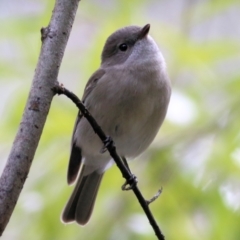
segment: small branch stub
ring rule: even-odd
[[[45,28],[43,26],[40,31],[41,33],[41,41],[43,42],[47,37],[52,38],[58,35],[57,34],[55,31],[51,30],[51,29],[49,26]],[[64,33],[63,31],[63,35],[66,35],[65,31]]]
[[[148,205],[155,201],[157,198],[158,200],[158,198],[161,194],[163,189],[162,188],[158,190],[158,191],[151,199],[146,201],[146,202]]]

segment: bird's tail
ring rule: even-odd
[[[61,218],[64,223],[68,223],[74,221],[81,225],[85,225],[89,220],[91,216],[97,194],[103,174],[104,173],[99,173],[95,171],[91,173],[88,175],[84,176],[85,174],[84,173],[88,172],[88,167],[83,165],[76,184],[71,196],[64,209]]]

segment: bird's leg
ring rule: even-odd
[[[127,162],[126,158],[123,155],[122,160],[123,162],[126,168],[127,168],[131,175],[131,177],[127,180],[125,182],[122,186],[122,190],[126,190],[125,191],[133,189],[137,184],[138,181],[137,180],[136,176],[133,174],[132,173]]]
[[[125,166],[129,171],[131,174],[131,171],[129,167],[128,163],[125,157],[123,156],[121,157],[123,162]]]
[[[123,163],[129,172],[130,174],[130,178],[126,180],[124,184],[122,186],[122,190],[126,190],[125,191],[133,189],[137,184],[138,181],[137,180],[136,176],[132,174],[126,159],[125,157],[121,157]],[[106,152],[108,147],[113,144],[113,141],[111,137],[109,136],[108,135],[105,141],[104,139],[104,144],[100,151],[101,154],[102,152],[102,154]]]

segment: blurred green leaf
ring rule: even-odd
[[[148,200],[163,186],[163,191],[159,198],[150,205],[154,215],[167,239],[180,239],[189,240],[206,239],[233,240],[240,239],[239,220],[240,204],[240,134],[239,127],[240,53],[239,0],[225,1],[221,0],[209,1],[155,1],[125,1],[108,1],[81,1],[60,71],[58,80],[81,97],[86,82],[90,76],[99,66],[102,47],[107,37],[118,28],[127,25],[141,25],[151,22],[151,34],[159,45],[166,59],[170,78],[172,82],[174,99],[170,105],[169,113],[179,113],[174,115],[169,114],[156,139],[148,151],[130,164],[132,171],[137,175],[140,188]],[[71,136],[77,110],[68,99],[62,96],[55,96],[30,173],[8,226],[2,238],[7,240],[44,239],[58,240],[69,239],[147,240],[156,238],[149,224],[132,192],[121,192],[121,186],[124,181],[116,165],[107,171],[102,183],[91,221],[87,226],[81,227],[76,224],[64,225],[59,221],[61,212],[73,188],[66,184],[66,172],[70,149]],[[13,4],[5,0],[0,3],[1,30],[0,43],[0,92],[1,96],[0,111],[0,142],[1,166],[2,170],[19,124],[28,94],[41,45],[40,29],[48,24],[55,1],[19,1]]]

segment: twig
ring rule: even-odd
[[[30,169],[31,164],[48,114],[53,96],[54,95],[51,89],[56,82],[63,55],[70,33],[78,6],[79,0],[57,0],[53,12],[51,20],[48,27],[41,30],[42,36],[42,46],[31,88],[20,125],[5,167],[0,179],[0,236],[1,236],[11,216],[16,204]]]
[[[159,189],[157,193],[149,200],[146,200],[146,201],[148,205],[155,201],[161,194],[162,193],[162,189],[163,188]]]
[[[123,177],[126,179],[126,184],[130,185],[130,189],[132,189],[138,200],[145,213],[146,214],[151,225],[156,235],[159,240],[163,240],[165,239],[150,210],[148,206],[150,202],[145,200],[137,186],[137,183],[136,178],[129,170],[124,164],[121,158],[117,153],[116,148],[113,141],[110,137],[106,136],[99,125],[98,125],[96,121],[91,115],[77,96],[62,86],[56,85],[53,89],[54,92],[58,94],[63,94],[72,100],[76,105],[86,119],[88,120],[95,132],[97,134],[104,144],[106,149],[108,150],[111,156],[114,160],[121,172]],[[150,200],[154,201],[157,197],[155,196]],[[124,187],[127,191],[129,188]],[[160,194],[159,192],[158,197]]]

